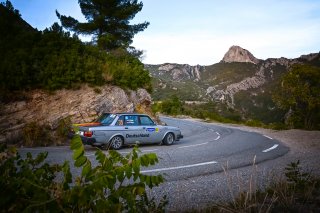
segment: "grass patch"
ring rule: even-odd
[[[227,169],[224,169],[230,192],[232,198],[231,202],[222,203],[224,202],[212,204],[214,205],[202,210],[205,212],[319,212],[320,208],[320,178],[312,175],[311,172],[303,172],[303,169],[300,164],[300,160],[296,162],[293,162],[287,165],[285,169],[285,178],[279,179],[273,182],[263,190],[258,188],[256,178],[256,174],[254,171],[250,176],[249,181],[245,187],[240,183],[243,181],[235,180],[239,183],[235,183],[235,181],[228,173]],[[235,192],[233,186],[238,184],[238,191]],[[246,188],[246,190],[242,189]]]

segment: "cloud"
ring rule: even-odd
[[[207,65],[219,62],[231,45],[238,45],[250,51],[258,58],[264,59],[272,57],[286,57],[291,58],[312,52],[318,52],[320,47],[319,36],[320,38],[320,24],[316,23],[310,23],[303,26],[298,27],[293,26],[281,27],[273,27],[267,26],[256,29],[252,28],[232,31],[225,33],[216,33],[215,30],[207,31],[194,31],[190,30],[182,33],[172,33],[168,34],[164,33],[155,35],[151,34],[140,34],[135,37],[133,45],[138,48],[146,51],[144,62],[151,64],[157,64],[169,62]]]
[[[159,13],[159,8],[154,8],[153,14],[148,10],[152,10],[153,1],[146,0],[146,9],[149,11],[147,20],[151,23],[150,27],[144,32],[138,34],[134,39],[133,45],[140,49],[146,50],[144,62],[154,64],[169,62],[196,64],[212,64],[220,61],[225,53],[231,45],[238,45],[250,51],[258,58],[265,59],[271,57],[286,57],[291,58],[312,52],[319,52],[320,48],[320,19],[319,14],[320,6],[319,2],[310,0],[302,1],[297,0],[241,1],[230,0],[226,2],[214,1],[199,1],[191,3],[190,0],[176,8],[173,0],[169,12]]]

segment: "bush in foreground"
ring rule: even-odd
[[[93,168],[91,162],[84,154],[84,147],[79,136],[75,136],[72,141],[71,148],[73,151],[74,166],[81,169],[81,176],[73,178],[70,170],[70,166],[67,161],[63,165],[55,164],[49,164],[45,161],[48,153],[41,153],[34,159],[30,153],[23,159],[14,148],[8,148],[3,144],[1,144],[0,151],[0,171],[1,175],[0,179],[1,195],[0,206],[1,212],[104,212],[108,211],[113,212],[119,212],[123,211],[134,212],[163,212],[167,201],[164,197],[158,205],[154,199],[149,200],[146,190],[147,187],[151,188],[158,185],[164,181],[162,175],[154,176],[145,175],[140,172],[141,166],[147,167],[158,162],[158,158],[154,153],[146,154],[139,156],[139,151],[136,146],[132,152],[124,156],[115,151],[110,150],[106,156],[101,150],[97,150],[95,154],[98,165]]]

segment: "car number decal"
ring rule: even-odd
[[[146,131],[149,132],[159,132],[159,128],[147,128]]]

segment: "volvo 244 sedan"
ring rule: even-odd
[[[103,116],[99,118],[99,122],[96,123],[96,125],[79,125],[79,134],[84,144],[101,147],[109,147],[113,149],[120,149],[123,145],[134,144],[139,143],[139,144],[162,143],[168,145],[170,145],[177,141],[183,137],[179,128],[170,126],[166,126],[158,125],[147,115],[143,114],[127,113],[108,113]]]

